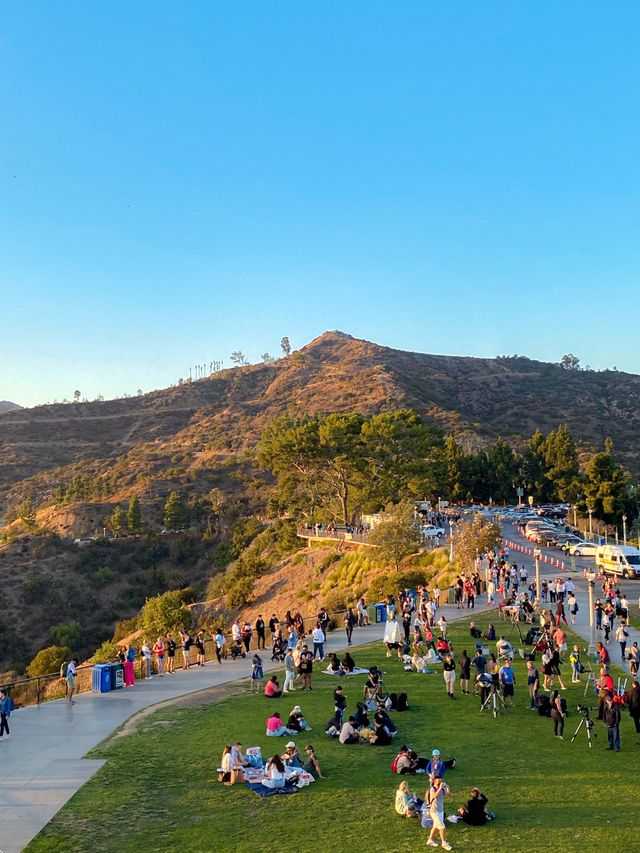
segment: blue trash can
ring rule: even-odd
[[[110,665],[111,673],[111,690],[119,689],[124,687],[124,668],[122,663],[115,663]]]
[[[111,664],[98,664],[93,666],[92,671],[92,692],[101,693],[109,692],[111,689]]]
[[[387,621],[387,608],[386,603],[375,603],[376,613],[376,623],[385,622]]]

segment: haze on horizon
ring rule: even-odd
[[[189,374],[189,366],[228,358],[238,348],[253,362],[265,352],[277,355],[284,334],[296,349],[331,328],[402,350],[486,357],[516,353],[555,363],[568,351],[596,369],[614,367],[640,374],[636,316],[640,200],[637,30],[640,7],[624,1],[610,15],[576,2],[519,7],[503,2],[463,10],[420,3],[310,7],[284,2],[276,7],[190,2],[171,8],[149,3],[90,6],[73,0],[58,8],[43,1],[4,10],[0,65],[5,124],[0,140],[0,289],[3,308],[0,397],[26,406],[73,396],[75,388],[90,399],[164,387]]]

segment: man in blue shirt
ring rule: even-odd
[[[511,665],[511,661],[507,658],[504,664],[499,671],[499,679],[502,689],[502,695],[506,705],[513,705],[514,690],[515,684],[515,673]]]

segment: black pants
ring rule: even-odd
[[[10,734],[8,722],[8,716],[3,712],[0,716],[0,736],[4,735],[4,734],[8,735]]]
[[[640,716],[638,715],[633,715],[632,717],[635,727],[636,733],[640,733]]]
[[[263,651],[265,648],[265,632],[263,631],[258,631],[258,650],[262,649]]]

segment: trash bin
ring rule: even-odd
[[[448,604],[454,604],[455,602],[455,590],[454,586],[450,586],[448,590]]]
[[[124,687],[124,669],[122,663],[116,663],[114,664],[110,664],[111,674],[111,690],[122,688]]]
[[[370,624],[374,624],[378,621],[377,616],[378,612],[376,606],[377,605],[369,605],[367,608],[368,615],[368,619]]]
[[[97,664],[92,667],[92,692],[99,693],[109,692],[111,689],[111,664]]]
[[[382,623],[386,622],[386,616],[387,610],[386,603],[375,603],[376,614],[375,619],[376,623]]]

